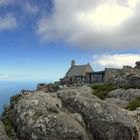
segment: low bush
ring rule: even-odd
[[[136,108],[140,107],[140,98],[136,98],[134,101],[130,102],[127,108],[127,110],[134,111],[132,110],[136,110]]]
[[[115,87],[110,84],[95,84],[91,87],[93,90],[92,94],[95,95],[101,99],[105,99],[110,91],[116,88],[113,88]]]
[[[2,120],[5,126],[5,131],[6,129],[7,135],[11,138],[12,137],[13,127],[12,121],[10,116],[7,116]]]

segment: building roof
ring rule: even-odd
[[[77,65],[71,66],[71,67],[68,71],[65,76],[70,76],[68,77],[75,76],[83,76],[88,72],[93,72],[93,70],[91,66],[89,65],[91,64],[86,64],[88,65]]]

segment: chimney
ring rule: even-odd
[[[137,65],[134,67],[140,69],[140,61],[137,61],[135,64]]]
[[[72,60],[71,63],[71,67],[75,66],[75,60]]]

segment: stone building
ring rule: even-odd
[[[72,60],[71,62],[71,66],[65,75],[64,79],[62,79],[66,81],[77,82],[81,82],[81,83],[85,82],[86,78],[85,80],[86,76],[86,73],[93,72],[93,70],[90,64],[89,63],[84,65],[76,65],[75,60]]]
[[[67,73],[66,72],[64,79],[63,77],[63,81],[68,81],[74,83],[72,82],[89,83],[108,83],[110,82],[116,84],[114,85],[119,84],[120,88],[122,84],[127,86],[130,85],[134,87],[140,87],[140,61],[137,61],[135,67],[127,66],[123,66],[123,68],[121,69],[109,68],[105,68],[105,70],[101,71],[94,72],[90,64],[89,63],[85,65],[76,65],[74,60],[71,61],[71,66]]]

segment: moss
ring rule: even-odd
[[[3,120],[4,126],[5,124],[5,129],[7,133],[7,135],[11,138],[12,137],[13,127],[12,121],[10,117],[5,117]]]
[[[134,101],[130,102],[127,108],[126,109],[131,111],[136,110],[136,108],[140,107],[140,98],[136,98]]]
[[[110,84],[96,84],[92,86],[93,91],[92,94],[95,95],[101,99],[105,99],[110,91],[115,89],[114,86],[113,86]]]

